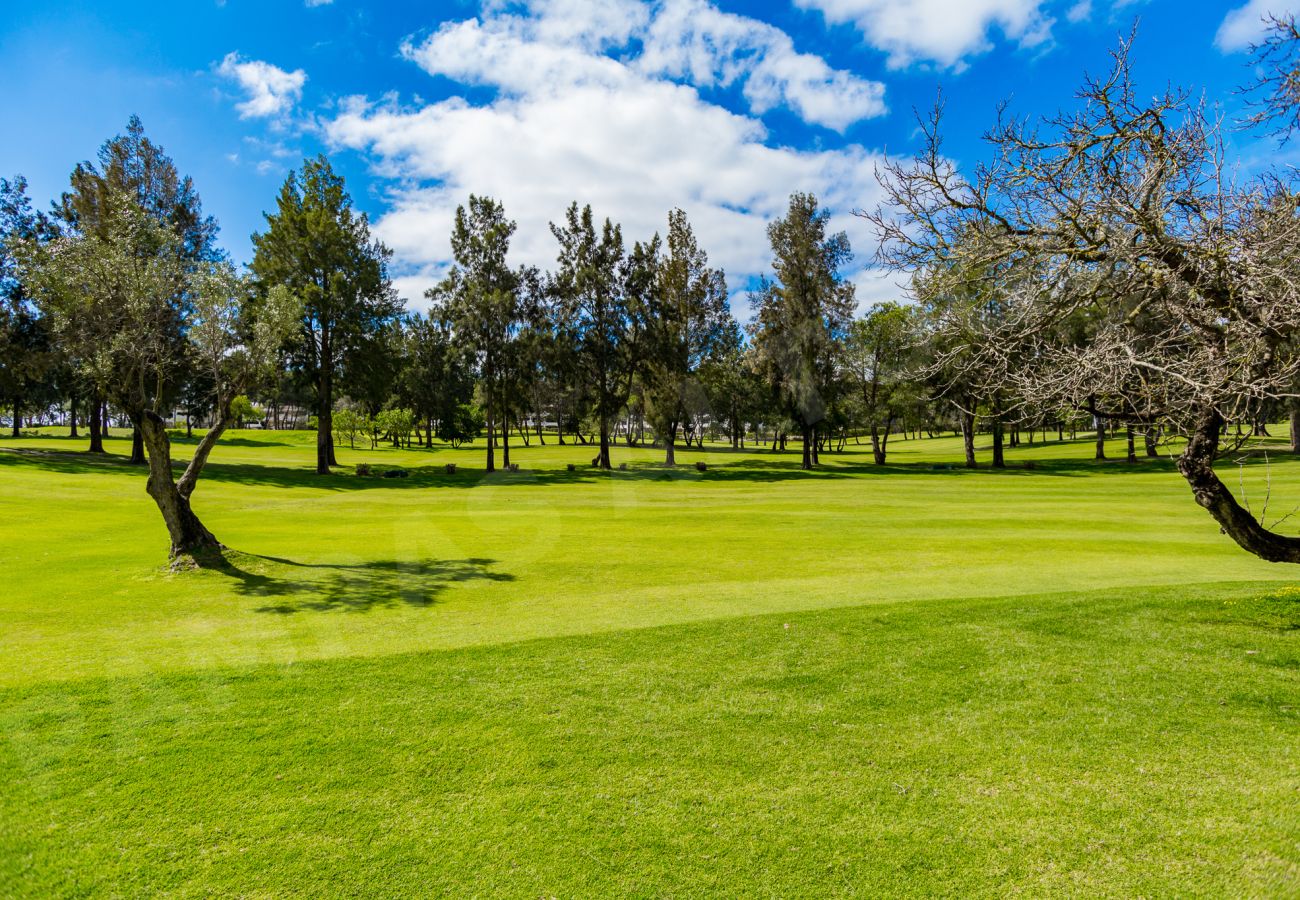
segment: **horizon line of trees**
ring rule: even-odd
[[[767,230],[773,267],[750,296],[753,320],[743,329],[731,313],[724,273],[711,265],[683,210],[669,210],[664,233],[626,242],[621,226],[574,201],[550,227],[557,252],[551,271],[507,262],[516,226],[497,199],[473,195],[456,211],[450,237],[453,267],[427,294],[427,314],[405,312],[388,275],[391,256],[323,154],[288,175],[253,242],[253,261],[240,273],[221,250],[193,183],[145,133],[138,117],[71,173],[69,189],[46,212],[34,210],[22,177],[0,182],[0,400],[12,407],[15,433],[25,412],[56,402],[86,413],[91,453],[100,453],[109,411],[123,412],[134,430],[133,461],[150,466],[147,486],[169,529],[173,559],[198,559],[221,548],[189,504],[203,467],[224,430],[252,415],[250,397],[272,407],[308,408],[315,419],[318,473],[337,465],[335,446],[358,439],[461,443],[486,431],[485,468],[510,467],[512,435],[526,445],[550,431],[595,448],[592,465],[609,470],[614,441],[658,443],[673,466],[676,447],[722,433],[737,447],[752,433],[779,451],[797,441],[803,469],[865,436],[881,466],[898,430],[962,433],[966,466],[975,466],[975,433],[989,431],[995,468],[1021,437],[1090,424],[1103,458],[1107,434],[1124,429],[1130,461],[1177,437],[1186,442],[1177,460],[1195,498],[1242,547],[1266,559],[1300,561],[1300,543],[1240,504],[1213,471],[1213,462],[1240,445],[1228,423],[1260,431],[1269,420],[1290,416],[1294,450],[1300,448],[1300,193],[1286,171],[1243,183],[1225,175],[1222,127],[1183,91],[1140,100],[1132,84],[1125,42],[1106,78],[1085,80],[1080,109],[1036,122],[1001,120],[989,134],[991,162],[963,174],[942,154],[942,106],[921,123],[923,150],[914,160],[888,162],[879,173],[886,201],[863,215],[879,238],[878,262],[910,278],[913,303],[876,303],[859,316],[853,286],[844,273],[854,251],[815,196],[797,192]],[[1257,51],[1263,100],[1251,123],[1294,128],[1300,32],[1287,17]],[[211,422],[179,477],[172,467],[168,418],[177,409]]]

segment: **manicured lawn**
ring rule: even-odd
[[[483,477],[481,449],[340,451],[341,462],[411,469],[406,480],[311,475],[312,434],[240,432],[218,450],[196,497],[200,515],[235,552],[227,570],[167,574],[163,528],[136,469],[72,452],[84,444],[52,436],[1,440],[0,503],[0,861],[0,895],[216,895],[797,896],[916,894],[1300,895],[1300,592],[1294,571],[1253,560],[1221,536],[1166,461],[1092,463],[1088,442],[1018,449],[1011,458],[1035,469],[961,471],[956,440],[898,442],[884,470],[854,445],[816,474],[799,473],[796,456],[714,449],[678,454],[711,468],[661,471],[656,450],[618,449],[628,472],[593,473],[585,447],[516,449],[522,472]],[[1280,456],[1243,472],[1246,491],[1284,513],[1300,499],[1300,465]]]

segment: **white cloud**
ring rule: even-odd
[[[755,112],[785,104],[810,120],[834,124],[882,110],[879,89],[797,51],[786,34],[761,22],[721,13],[698,0],[668,0],[652,8],[636,3],[593,4],[574,0],[534,1],[529,16],[491,7],[479,18],[444,25],[425,40],[402,47],[405,55],[431,74],[496,89],[492,99],[476,104],[455,96],[437,103],[402,106],[395,97],[346,99],[321,128],[330,144],[368,153],[375,173],[389,180],[387,212],[375,222],[376,233],[396,252],[397,289],[414,307],[425,307],[421,294],[445,271],[450,256],[449,233],[455,209],[472,193],[492,195],[519,224],[511,252],[515,262],[553,268],[557,247],[548,227],[574,200],[622,224],[626,243],[664,232],[669,209],[684,208],[713,264],[724,267],[734,288],[770,269],[765,224],[785,211],[791,191],[812,191],[833,212],[833,228],[847,230],[862,259],[871,255],[870,233],[850,210],[872,205],[879,192],[873,175],[877,156],[855,143],[832,151],[773,146],[761,119],[708,102],[701,92],[720,85],[740,85]],[[736,295],[732,307],[743,313],[743,295]]]
[[[1295,0],[1250,0],[1246,4],[1229,12],[1216,33],[1215,44],[1224,53],[1244,50],[1264,36],[1266,31],[1265,17],[1271,15],[1280,17],[1300,13],[1300,3]]]
[[[333,0],[305,0],[305,6],[312,8],[333,4]]]
[[[887,53],[891,67],[904,67],[918,61],[926,61],[957,69],[964,68],[966,58],[991,49],[990,32],[996,27],[1006,38],[1026,47],[1041,45],[1050,39],[1053,20],[1044,11],[1045,0],[794,0],[799,7],[821,11],[829,23],[852,23],[873,46]]]
[[[858,312],[863,313],[873,305],[890,301],[901,303],[910,302],[906,277],[884,269],[867,267],[856,273],[851,279],[854,285]]]
[[[628,243],[664,231],[667,211],[675,206],[686,210],[714,264],[726,268],[734,286],[768,269],[765,223],[783,212],[791,190],[814,191],[837,215],[835,227],[847,229],[860,253],[870,252],[868,232],[849,210],[871,205],[878,192],[873,173],[876,157],[857,146],[831,151],[802,151],[765,145],[762,124],[703,102],[692,87],[646,80],[618,90],[594,84],[546,97],[507,98],[479,107],[454,99],[412,110],[354,99],[324,128],[334,144],[370,151],[378,171],[394,180],[389,211],[376,222],[376,231],[395,251],[402,269],[431,271],[447,264],[453,210],[472,192],[496,197],[519,223],[512,254],[518,262],[552,267],[557,249],[547,223],[559,220],[570,202],[591,203],[596,214],[622,223]]]
[[[420,45],[405,43],[402,53],[432,75],[442,75],[463,83],[479,85],[488,84],[514,94],[560,90],[581,84],[596,83],[615,88],[626,83],[631,74],[622,64],[608,57],[592,53],[577,45],[539,41],[528,35],[518,19],[512,17],[483,23],[477,19],[446,23]]]
[[[218,74],[234,81],[243,89],[248,99],[236,105],[242,118],[264,118],[280,116],[288,112],[300,98],[307,76],[302,69],[289,72],[264,61],[242,59],[237,53],[231,52],[224,57],[217,69]]]
[[[751,109],[760,114],[784,105],[808,122],[838,130],[886,111],[883,85],[831,67],[819,56],[798,52],[788,34],[764,22],[723,12],[703,0],[662,0],[652,6],[626,1],[599,5],[575,0],[533,0],[526,15],[490,11],[481,18],[446,23],[420,44],[406,43],[402,52],[430,73],[472,84],[490,85],[514,94],[536,94],[590,84],[620,88],[639,76],[676,78],[704,89],[740,84]],[[624,50],[623,60],[608,54]]]
[[[820,56],[798,52],[788,34],[764,22],[721,11],[703,0],[663,0],[645,33],[643,53],[635,61],[636,68],[648,74],[683,78],[700,87],[743,83],[745,96],[753,111],[761,114],[777,106],[788,106],[806,121],[841,130],[854,122],[885,113],[884,85],[830,67]]]

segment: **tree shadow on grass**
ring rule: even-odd
[[[983,457],[976,469],[967,469],[959,459],[892,459],[881,467],[863,458],[859,447],[849,454],[823,452],[821,466],[811,472],[800,469],[799,452],[750,451],[744,458],[729,458],[747,451],[708,450],[709,468],[701,473],[688,461],[671,468],[649,461],[633,461],[625,470],[604,471],[585,465],[530,469],[525,455],[520,471],[487,473],[476,467],[461,467],[449,474],[443,465],[392,467],[406,473],[402,478],[385,478],[383,464],[372,465],[376,475],[361,478],[344,466],[328,476],[317,475],[311,467],[210,462],[203,471],[202,481],[337,492],[431,488],[471,488],[481,485],[513,485],[538,487],[596,483],[609,480],[634,483],[675,481],[696,482],[771,483],[793,481],[821,481],[896,475],[945,478],[1066,477],[1112,476],[1177,472],[1174,461],[1166,456],[1129,463],[1122,458],[1097,461],[1091,458],[1091,444],[1079,441],[1079,457],[1037,459],[1009,449],[1006,469],[993,469]],[[123,456],[31,448],[0,447],[0,466],[25,466],[72,475],[114,471],[144,477],[148,468],[130,465]],[[1267,462],[1261,453],[1251,451],[1238,454],[1249,469],[1290,459],[1284,454],[1273,454]],[[1225,470],[1236,467],[1230,458],[1218,464]],[[178,472],[187,463],[176,459]]]
[[[426,608],[435,604],[442,593],[453,584],[475,581],[511,582],[515,580],[514,575],[490,570],[496,561],[484,558],[469,558],[457,560],[377,560],[354,564],[307,564],[281,558],[226,551],[217,559],[210,561],[203,567],[236,580],[235,591],[242,595],[277,600],[255,608],[254,612],[287,615],[308,612],[361,612],[402,607]],[[311,571],[300,577],[294,577],[293,569]]]

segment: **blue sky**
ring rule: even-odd
[[[471,191],[496,195],[519,222],[516,259],[546,266],[555,250],[546,226],[573,198],[623,223],[628,239],[646,237],[680,205],[738,294],[767,266],[764,227],[792,190],[812,190],[824,199],[859,251],[854,273],[864,302],[898,294],[895,285],[870,270],[870,234],[850,212],[875,201],[873,165],[883,152],[905,156],[915,149],[914,107],[927,107],[941,86],[947,99],[947,151],[962,165],[976,160],[999,99],[1024,115],[1067,107],[1084,70],[1101,71],[1118,36],[1140,21],[1135,67],[1141,89],[1155,93],[1170,82],[1200,92],[1231,115],[1240,108],[1232,89],[1250,77],[1245,51],[1263,13],[1300,8],[1300,0],[806,0],[762,3],[697,0],[639,0],[419,3],[303,0],[41,3],[0,1],[0,93],[7,125],[0,147],[0,175],[24,174],[41,205],[62,191],[73,164],[89,157],[134,114],[195,181],[232,257],[247,261],[250,242],[287,171],[309,154],[327,151],[396,257],[394,270],[403,295],[414,299],[446,267],[451,211]],[[1235,151],[1252,168],[1277,161],[1274,141],[1234,134]]]

